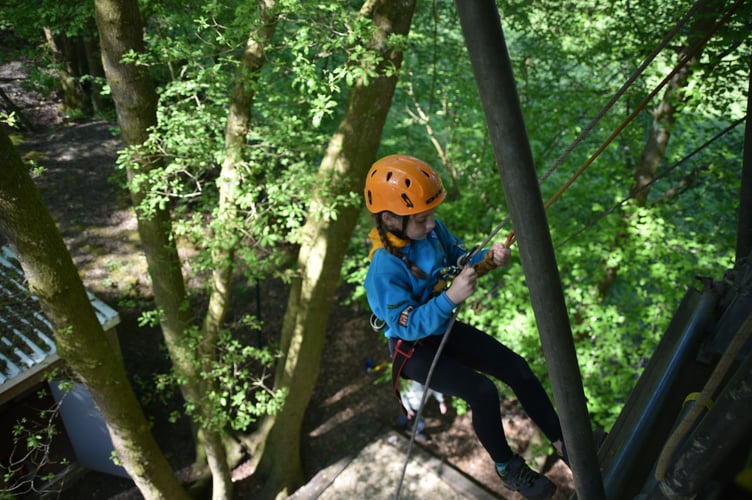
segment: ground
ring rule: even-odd
[[[135,218],[124,190],[112,181],[119,142],[112,123],[99,120],[71,121],[61,114],[57,100],[20,89],[24,69],[18,62],[0,66],[0,85],[35,128],[15,131],[21,153],[44,169],[34,178],[89,289],[120,312],[121,321],[118,332],[124,360],[134,387],[154,425],[154,434],[175,470],[186,471],[192,459],[189,427],[184,420],[172,425],[166,418],[180,403],[177,397],[163,399],[155,396],[151,386],[154,374],[164,372],[168,366],[159,331],[138,325],[138,313],[151,305],[149,281],[139,247]],[[393,426],[400,409],[382,372],[366,369],[388,361],[386,346],[379,334],[372,331],[368,323],[368,312],[355,306],[340,305],[349,290],[341,289],[330,322],[318,380],[304,420],[302,450],[305,473],[309,478],[326,466],[363,448],[384,430]],[[515,498],[496,478],[491,462],[475,437],[468,414],[460,415],[451,407],[447,415],[440,415],[435,401],[429,401],[425,411],[429,441],[421,445],[501,497]],[[251,312],[259,315],[264,324],[255,341],[262,344],[275,340],[287,299],[286,285],[271,279],[255,287],[237,286],[234,313]],[[141,498],[129,481],[90,471],[59,496],[72,499]],[[525,454],[541,437],[508,393],[503,399],[504,425],[512,447]],[[538,464],[559,487],[556,498],[568,498],[573,491],[572,475],[562,462],[553,458]],[[250,498],[257,489],[257,481],[243,465],[236,470],[236,498]]]

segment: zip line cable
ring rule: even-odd
[[[635,82],[653,61],[666,47],[673,38],[687,23],[691,18],[708,0],[699,0],[692,7],[679,21],[670,32],[666,34],[660,43],[643,62],[630,76],[608,102],[585,127],[552,165],[539,179],[539,185],[546,181],[561,164],[584,139],[603,118],[607,113]],[[477,248],[480,249],[485,248],[501,229],[508,224],[511,216],[507,216],[502,221]],[[508,247],[515,241],[513,229],[504,244]]]
[[[713,27],[704,37],[696,42],[667,76],[662,81],[621,124],[583,165],[544,206],[545,210],[549,208],[594,161],[606,148],[636,117],[679,70],[686,66],[692,57],[696,56],[707,41],[736,11],[745,1],[738,0],[735,4]],[[583,130],[573,142],[539,180],[539,184],[547,180],[563,161],[587,135],[665,47],[671,39],[707,0],[699,0],[664,39],[661,43],[648,57],[604,107]],[[399,500],[417,429],[417,425],[428,397],[428,390],[424,390],[420,405],[416,415],[395,498]],[[443,335],[428,371],[424,387],[428,389],[435,367],[462,306],[461,303],[455,310]],[[486,247],[493,238],[511,220],[508,214],[480,245],[475,246],[464,258],[462,264],[466,264],[477,252]],[[504,246],[510,247],[516,239],[512,228]]]
[[[574,232],[568,237],[559,243],[555,245],[555,249],[560,249],[580,235],[598,224],[602,219],[611,214],[617,209],[623,205],[637,194],[650,187],[657,181],[667,177],[668,174],[686,162],[711,144],[742,123],[747,119],[748,115],[746,115],[737,120],[693,151],[667,168],[644,186],[640,187],[637,191],[627,196],[602,213],[590,223]],[[491,290],[488,294],[493,295],[502,287],[504,282],[500,281]]]
[[[636,108],[614,131],[592,155],[588,159],[548,201],[544,206],[546,210],[556,201],[560,198],[563,194],[574,182],[636,117],[647,105],[658,92],[682,69],[688,64],[691,59],[697,55],[705,44],[720,27],[725,24],[736,11],[744,2],[744,0],[737,0],[736,4],[707,32],[703,38],[698,40],[683,56],[678,63],[654,89],[640,103]],[[512,229],[506,241],[511,245],[515,240],[514,228]]]
[[[636,195],[650,187],[657,181],[662,179],[668,176],[668,174],[686,162],[714,142],[739,125],[747,120],[748,115],[745,115],[734,122],[697,148],[667,168],[660,174],[655,176],[651,181],[634,192],[630,194],[601,214],[589,224],[576,231],[556,246],[556,248],[561,248],[571,241],[596,225],[604,218],[612,213]]]
[[[588,124],[541,178],[539,182],[541,183],[545,181],[584,139],[632,85],[642,74],[652,62],[663,50],[673,38],[684,26],[689,20],[708,0],[698,0],[685,15],[665,37],[661,42],[645,60],[630,76],[612,98]]]

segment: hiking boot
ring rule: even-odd
[[[556,489],[555,485],[546,477],[534,471],[528,467],[523,458],[518,455],[514,455],[506,464],[497,464],[496,469],[497,473],[504,484],[509,489],[518,492],[526,498],[531,499],[547,499],[551,497]]]

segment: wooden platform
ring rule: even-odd
[[[288,498],[295,500],[306,500],[320,498],[331,500],[351,500],[357,498],[382,499],[395,499],[398,490],[410,438],[393,430],[385,432],[364,448],[355,456],[345,458],[321,471],[304,486]],[[464,499],[489,500],[499,498],[450,465],[427,452],[419,446],[414,444],[411,451],[404,479],[400,490],[400,499],[428,499],[457,500]]]

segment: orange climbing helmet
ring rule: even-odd
[[[427,163],[409,155],[395,154],[380,159],[373,164],[367,175],[364,191],[367,208],[370,212],[375,214],[387,211],[403,216],[420,213],[437,207],[446,198],[446,192],[439,176]]]

